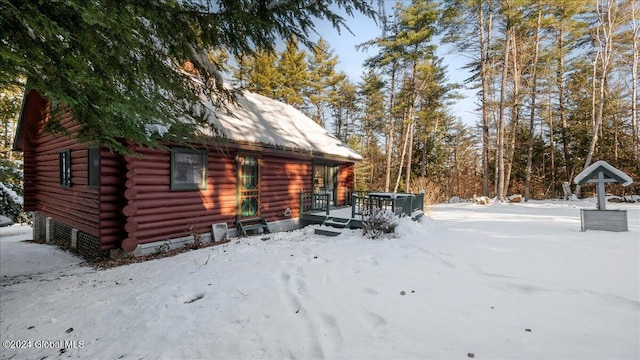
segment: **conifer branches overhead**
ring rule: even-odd
[[[103,1],[16,1],[0,0],[0,89],[13,85],[22,77],[28,78],[28,88],[37,90],[52,102],[52,124],[55,128],[56,116],[62,105],[72,107],[76,120],[84,125],[78,136],[81,141],[91,141],[120,151],[120,139],[127,138],[142,144],[154,144],[146,135],[145,124],[177,125],[172,129],[182,128],[182,121],[190,116],[184,102],[194,102],[202,90],[216,99],[223,99],[225,94],[219,69],[208,57],[213,50],[224,48],[232,54],[252,53],[256,48],[272,48],[276,39],[287,39],[294,35],[302,44],[311,45],[315,19],[327,19],[337,28],[345,28],[345,19],[337,12],[342,11],[348,15],[358,11],[373,17],[373,11],[366,0],[323,0],[313,1],[293,0],[267,1],[263,0],[219,1],[178,0],[158,1],[147,0]],[[194,86],[192,79],[194,73],[204,80],[204,86]],[[177,71],[186,61],[193,67],[190,72]]]

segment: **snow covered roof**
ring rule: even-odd
[[[633,181],[627,174],[609,164],[605,161],[601,160],[592,164],[577,175],[574,179],[574,184],[583,184],[589,182],[589,180],[596,178],[597,179],[599,172],[603,172],[605,177],[605,178],[612,179],[624,186],[630,185]]]
[[[362,157],[356,152],[311,119],[298,110],[291,106],[270,98],[250,92],[244,91],[237,98],[237,105],[229,104],[229,113],[214,108],[210,101],[203,102],[209,114],[208,121],[217,129],[220,134],[209,134],[213,136],[220,135],[233,141],[246,142],[268,145],[291,150],[311,151],[315,153],[357,161],[361,161]]]

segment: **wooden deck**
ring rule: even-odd
[[[341,206],[339,207],[331,206],[329,200],[329,194],[317,194],[300,192],[300,205],[301,213],[300,218],[305,225],[314,224],[321,224],[339,228],[362,228],[362,214],[364,210],[373,208],[386,209],[393,211],[399,217],[409,216],[416,221],[423,215],[423,210],[424,194],[385,193],[377,192],[366,193],[366,192],[355,193],[351,196],[350,205]]]

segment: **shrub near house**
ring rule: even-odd
[[[4,159],[0,161],[0,204],[1,214],[5,217],[0,223],[7,225],[14,223],[29,223],[31,220],[31,216],[24,212],[23,206],[22,189],[22,173],[19,163]]]

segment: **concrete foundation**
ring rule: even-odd
[[[180,248],[194,242],[193,236],[184,236],[186,237],[168,239],[163,241],[159,241],[151,243],[141,244],[131,253],[128,253],[120,249],[114,250],[111,251],[111,258],[124,258],[132,256],[141,256],[148,255],[159,252],[171,250]],[[278,232],[282,232],[294,230],[302,227],[300,220],[297,217],[283,220],[271,222],[268,223],[269,229],[271,233]],[[209,243],[216,240],[212,236],[213,232],[202,234],[200,240],[203,243]],[[235,228],[229,228],[227,231],[227,239],[237,237],[238,234]]]

